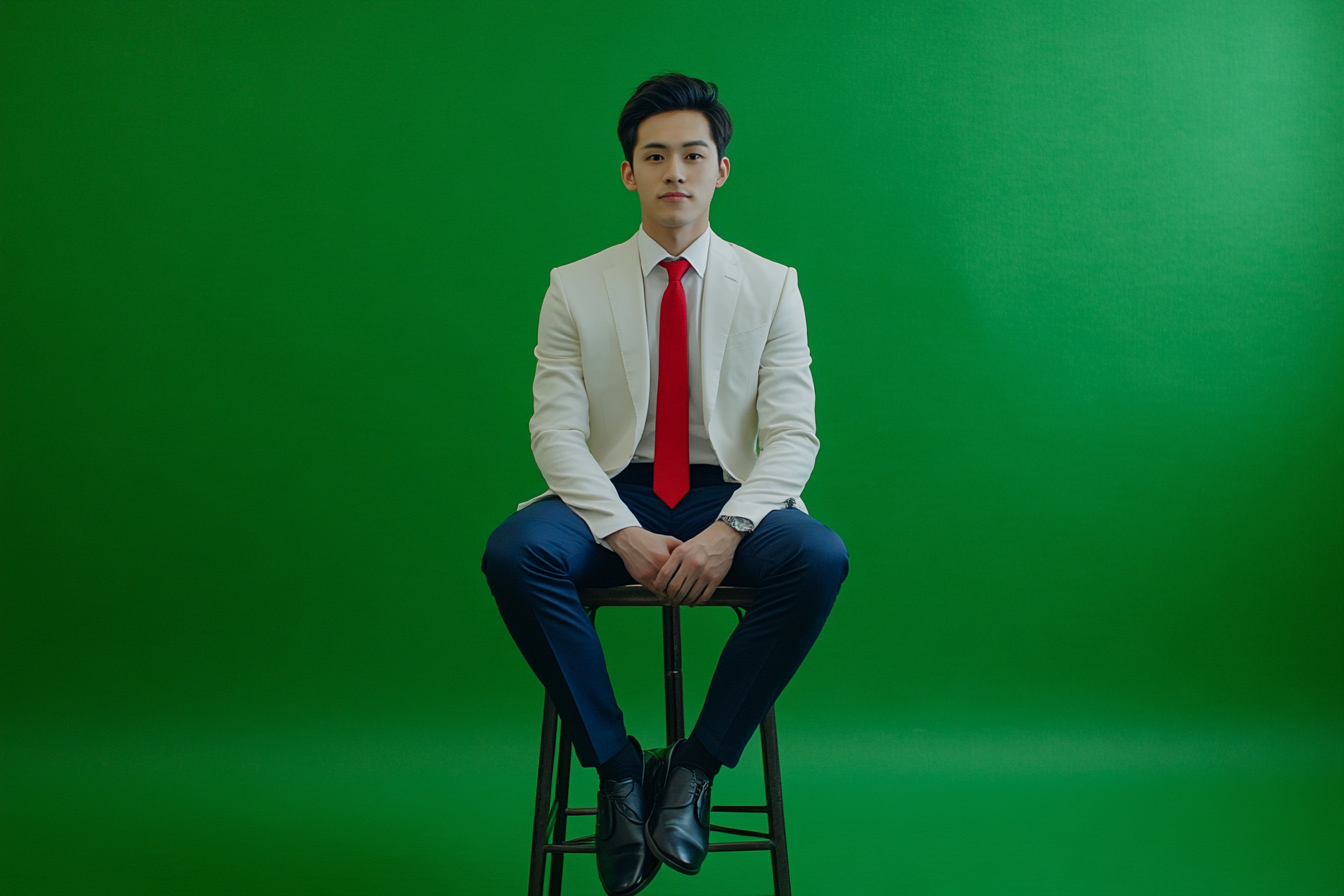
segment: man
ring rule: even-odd
[[[805,513],[800,497],[818,450],[805,320],[795,272],[720,239],[708,226],[712,198],[728,177],[731,121],[712,84],[675,73],[641,83],[619,116],[623,183],[640,198],[641,228],[629,241],[553,271],[540,315],[531,435],[533,452],[550,491],[520,507],[489,539],[482,567],[506,625],[564,719],[581,763],[599,771],[597,869],[607,894],[628,896],[645,887],[663,862],[686,874],[697,874],[707,850],[711,783],[722,765],[735,766],[745,745],[816,639],[849,568],[840,538]],[[720,584],[758,587],[757,598],[721,653],[699,720],[690,735],[663,750],[643,752],[625,729],[594,628],[578,600],[577,589],[638,583],[683,606],[705,603]]]

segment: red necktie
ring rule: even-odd
[[[662,299],[659,328],[659,359],[653,470],[653,489],[669,508],[674,508],[689,490],[689,397],[687,315],[685,292],[681,281],[690,264],[686,259],[659,262],[669,273],[669,282]]]

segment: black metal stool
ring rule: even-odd
[[[561,896],[565,853],[595,853],[594,835],[567,840],[566,828],[569,817],[596,815],[596,808],[573,808],[568,805],[572,744],[562,722],[559,728],[559,749],[557,758],[557,711],[548,694],[544,708],[530,864],[528,896],[541,896],[546,875],[546,856],[552,858],[548,896]],[[770,850],[775,896],[791,896],[774,707],[770,708],[760,726],[765,788],[765,805],[712,806],[711,813],[754,813],[766,815],[766,833],[710,824],[713,831],[756,839],[710,843],[710,852]],[[643,587],[639,585],[580,591],[581,600],[594,620],[598,608],[609,606],[657,606],[662,608],[665,685],[666,731],[668,744],[684,736],[680,610]],[[741,617],[755,596],[755,588],[719,587],[705,606],[731,606]]]

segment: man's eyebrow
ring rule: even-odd
[[[707,141],[701,140],[693,140],[682,143],[682,147],[699,146],[707,147],[710,145]],[[664,149],[668,148],[666,144],[657,142],[652,142],[641,145],[640,149],[647,149],[651,148]]]

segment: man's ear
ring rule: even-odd
[[[716,188],[722,186],[729,176],[730,168],[730,160],[726,157],[722,157],[719,162],[719,172],[716,184]]]
[[[627,190],[636,192],[637,188],[632,164],[626,160],[621,163],[621,178]]]

